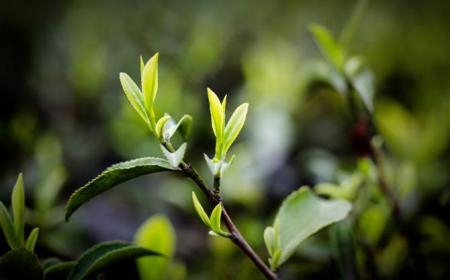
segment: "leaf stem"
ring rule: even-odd
[[[205,182],[191,164],[182,161],[179,166],[182,173],[196,183],[196,184],[211,202],[215,204],[222,203],[222,220],[226,226],[230,233],[229,238],[252,260],[255,265],[264,275],[268,280],[278,280],[279,278],[277,274],[269,268],[248,243],[242,235],[234,223],[223,204],[222,199],[219,192],[220,188],[220,177],[215,176],[214,181],[214,191],[211,191]],[[170,151],[174,150],[170,143],[164,143],[165,148]]]

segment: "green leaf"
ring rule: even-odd
[[[16,233],[12,219],[7,209],[4,204],[0,201],[0,225],[2,229],[3,233],[8,244],[11,249],[15,249],[20,247],[20,244],[18,239],[17,238]]]
[[[106,191],[119,184],[145,174],[166,171],[173,171],[178,170],[172,167],[168,161],[160,158],[146,157],[120,163],[113,165],[82,187],[76,190],[71,196],[66,206],[66,212],[65,216],[67,221],[75,210],[94,197]]]
[[[188,137],[190,133],[192,126],[192,116],[185,114],[179,121],[176,125],[174,121],[173,120],[169,120],[165,125],[163,131],[164,129],[163,136],[165,141],[170,141],[170,140],[177,130],[179,132],[183,139],[183,140],[187,140]]]
[[[323,56],[331,62],[337,70],[341,70],[343,66],[345,59],[345,55],[343,49],[328,30],[320,25],[315,24],[310,27],[310,31],[313,33],[316,43],[321,51]]]
[[[373,112],[373,101],[375,92],[374,81],[373,73],[366,67],[365,68],[361,59],[357,57],[353,57],[347,61],[345,65],[345,70],[346,74],[350,79],[352,84],[356,91],[356,92],[363,102],[363,103],[369,111],[369,112]]]
[[[225,128],[224,137],[224,143],[222,149],[222,155],[225,155],[230,147],[237,137],[239,133],[244,125],[245,122],[248,109],[248,103],[244,103],[239,106],[233,113]]]
[[[24,220],[25,198],[22,173],[21,172],[18,176],[16,183],[12,191],[11,199],[14,224],[15,232],[16,232],[16,236],[20,244],[23,245],[24,243]]]
[[[122,87],[125,94],[128,100],[132,106],[135,110],[145,122],[148,125],[150,125],[150,122],[144,106],[142,93],[138,87],[135,83],[128,75],[128,74],[122,72],[119,76]]]
[[[269,253],[269,255],[273,255],[275,248],[276,250],[275,241],[275,232],[273,227],[266,227],[263,234],[266,247]]]
[[[89,276],[92,276],[109,266],[123,260],[133,259],[144,256],[163,256],[159,253],[127,242],[117,241],[107,241],[93,246],[80,256],[76,262],[69,275],[68,280],[79,280],[84,279]]]
[[[212,212],[210,216],[210,220],[211,228],[214,232],[218,233],[222,232],[221,227],[221,221],[222,207],[221,203],[220,203],[216,205]]]
[[[155,121],[153,105],[155,100],[158,88],[158,63],[159,53],[156,53],[153,57],[152,56],[146,64],[145,63],[144,69],[142,73],[142,90],[144,98],[144,103],[145,107],[149,113],[153,124]]]
[[[156,251],[170,258],[174,254],[176,246],[176,237],[174,229],[169,219],[163,215],[154,215],[148,219],[140,226],[135,235],[134,239],[137,244],[148,249]],[[169,263],[168,259],[163,258],[141,257],[137,262],[140,278],[141,280],[163,279],[167,279],[167,270]]]
[[[195,193],[196,192],[192,192],[192,198],[195,210],[205,225],[206,225],[210,228],[211,227],[211,223],[209,218],[208,217],[208,216],[204,210]]]
[[[187,143],[183,143],[175,152],[171,152],[167,150],[164,146],[165,145],[160,145],[162,151],[164,155],[165,156],[172,167],[177,168],[183,160],[185,153],[187,145]]]
[[[222,105],[219,99],[215,93],[209,88],[207,88],[207,91],[210,109],[211,121],[212,126],[214,134],[216,137],[216,143],[221,143],[222,141],[223,129],[224,131],[225,115]]]
[[[324,227],[344,219],[348,214],[351,209],[351,204],[343,200],[326,200],[318,197],[307,187],[302,187],[294,192],[285,199],[276,216],[273,230],[278,231],[278,240],[275,241],[280,245],[277,249],[281,250],[281,255],[274,264],[277,268],[288,259],[294,252],[297,246],[304,240]]]
[[[171,117],[167,114],[160,118],[156,124],[155,128],[155,132],[158,139],[163,140],[163,129],[165,125],[171,118]]]
[[[44,279],[47,280],[54,280],[67,279],[68,276],[71,270],[72,270],[76,263],[75,261],[69,261],[63,262],[59,261],[55,261],[55,262],[46,266],[44,266]]]
[[[30,233],[27,239],[25,244],[25,248],[31,252],[33,252],[39,235],[39,228],[34,228]]]
[[[38,257],[24,248],[20,248],[11,250],[5,254],[0,258],[0,279],[5,280],[15,280],[19,279],[34,280],[43,280],[43,272]]]

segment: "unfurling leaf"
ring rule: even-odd
[[[144,98],[144,103],[145,107],[149,113],[153,125],[157,121],[155,120],[153,104],[156,97],[158,86],[158,61],[159,53],[157,53],[152,57],[151,57],[147,63],[146,63],[142,72],[142,91]]]
[[[162,151],[164,155],[167,159],[170,164],[173,168],[177,168],[183,160],[185,153],[187,145],[187,143],[183,143],[175,152],[171,152],[166,149],[163,145],[160,145]]]
[[[93,276],[109,265],[125,259],[133,259],[144,256],[157,256],[161,258],[162,254],[127,242],[117,241],[108,241],[95,245],[89,249],[79,257],[75,265],[72,269],[67,280],[77,280],[86,279],[86,277]]]
[[[218,233],[222,231],[221,228],[221,218],[222,210],[222,206],[219,202],[213,210],[210,216],[211,229],[215,232]]]
[[[196,192],[192,192],[192,198],[195,210],[205,225],[206,225],[210,228],[211,227],[211,223],[209,218],[208,217],[208,216],[204,210],[195,193]]]
[[[12,191],[11,199],[13,216],[15,232],[16,232],[16,236],[20,244],[23,245],[24,243],[24,220],[25,198],[23,180],[21,172],[18,176],[16,183]]]
[[[2,230],[6,240],[8,244],[11,249],[15,249],[20,247],[20,244],[16,234],[13,221],[7,209],[4,204],[0,201],[0,226]]]
[[[176,132],[178,131],[184,140],[187,140],[187,138],[190,132],[192,125],[192,118],[191,116],[186,114],[180,119],[178,123],[174,124],[176,123],[172,119],[168,120],[164,126],[163,131],[163,139],[165,142],[169,142],[175,133]]]
[[[342,70],[343,64],[345,60],[345,55],[344,51],[341,46],[327,29],[319,25],[315,24],[310,27],[310,30],[313,34],[317,45],[325,58],[329,60],[338,71]]]
[[[230,147],[237,137],[239,133],[244,125],[245,122],[248,109],[248,103],[244,103],[239,106],[233,113],[225,128],[224,135],[224,140],[222,150],[222,154],[225,155]]]
[[[219,145],[222,141],[222,137],[224,128],[225,118],[225,114],[221,103],[219,99],[215,93],[209,88],[208,87],[207,91],[210,109],[211,121],[212,126],[214,134],[216,137],[216,144],[218,141]]]
[[[156,136],[160,141],[165,139],[163,139],[163,133],[164,127],[166,124],[171,118],[168,114],[165,115],[159,119],[157,123],[156,122],[155,131]]]
[[[149,118],[146,112],[146,110],[143,101],[143,96],[140,90],[136,84],[134,82],[127,74],[122,72],[119,76],[122,87],[125,94],[128,100],[132,106],[140,116],[151,129]]]
[[[34,228],[30,233],[27,239],[25,244],[25,248],[31,252],[33,252],[39,235],[39,228]]]
[[[176,237],[174,229],[170,221],[166,216],[160,215],[154,215],[148,219],[140,226],[135,235],[134,239],[137,244],[148,249],[159,252],[169,258],[173,256],[176,247],[175,242],[175,237]],[[167,270],[169,263],[169,259],[163,258],[142,257],[137,260],[138,269],[139,271],[140,279],[144,280],[163,279],[167,279]]]
[[[171,166],[168,161],[160,158],[146,157],[120,163],[113,165],[82,187],[76,190],[71,196],[66,206],[66,220],[68,220],[75,210],[97,195],[112,188],[117,185],[124,182],[140,176],[146,174],[165,171],[176,171],[177,169]]]
[[[285,199],[276,216],[273,228],[274,232],[274,239],[271,243],[272,247],[268,247],[269,254],[272,251],[270,260],[272,268],[277,268],[287,260],[294,252],[297,246],[304,240],[322,228],[345,218],[351,209],[351,204],[343,200],[328,200],[322,199],[313,194],[311,190],[307,187],[302,187],[290,195]],[[268,231],[266,245],[270,240],[270,234]]]

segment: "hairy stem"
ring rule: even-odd
[[[219,190],[220,188],[220,177],[216,176],[214,178],[214,191],[212,191],[194,168],[188,163],[182,161],[179,166],[179,167],[184,175],[194,181],[200,189],[213,204],[222,203],[222,220],[226,226],[230,234],[231,234],[229,238],[251,259],[256,266],[264,275],[267,279],[274,280],[279,279],[278,275],[270,269],[251,247],[235,225],[222,202]],[[175,151],[170,143],[164,143],[165,148],[170,151]]]

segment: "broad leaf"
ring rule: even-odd
[[[203,222],[203,223],[209,227],[211,227],[211,223],[209,218],[205,211],[204,210],[195,193],[196,192],[192,192],[192,198],[195,210]]]
[[[176,235],[172,225],[168,218],[162,215],[154,215],[142,224],[137,231],[134,239],[137,244],[148,249],[156,251],[168,257],[172,257],[176,247],[175,242]],[[142,257],[137,260],[138,269],[140,275],[140,279],[144,280],[161,279],[167,279],[167,268],[170,260],[163,258]]]
[[[12,219],[7,209],[4,204],[0,201],[0,226],[2,230],[6,240],[11,249],[19,248],[20,246],[19,240],[17,238]]]
[[[0,258],[0,279],[5,280],[15,280],[19,279],[34,280],[43,280],[43,272],[38,257],[34,254],[23,248],[11,250],[5,254]]]
[[[280,255],[278,260],[272,265],[278,267],[288,259],[293,253],[298,245],[304,240],[322,228],[345,218],[351,209],[351,204],[343,200],[326,200],[318,197],[307,187],[302,187],[294,192],[285,199],[276,216],[274,225],[274,229],[278,238],[275,242],[279,244]],[[272,259],[276,256],[273,254]]]
[[[18,176],[16,183],[12,191],[11,200],[12,206],[12,210],[15,230],[17,239],[22,246],[24,243],[24,220],[25,198],[23,180],[21,172]]]
[[[95,245],[89,249],[79,257],[71,271],[68,280],[79,280],[84,279],[89,276],[92,276],[114,263],[124,260],[132,259],[144,256],[163,256],[159,253],[127,242],[117,241],[108,241]]]
[[[336,69],[341,70],[345,59],[344,51],[340,45],[328,30],[320,25],[315,24],[310,27],[310,31],[313,33],[316,43],[318,46],[324,57],[328,59],[332,63]]]
[[[210,109],[211,118],[211,122],[214,134],[216,137],[216,142],[221,143],[222,141],[222,136],[224,128],[225,116],[222,105],[219,99],[215,93],[210,89],[208,87],[207,91]]]
[[[157,52],[145,65],[142,74],[142,90],[144,98],[144,103],[147,110],[149,112],[152,114],[153,110],[153,104],[156,97],[158,86],[158,61],[159,55]]]
[[[222,154],[226,154],[228,150],[237,137],[243,126],[245,122],[248,109],[248,103],[244,103],[239,106],[233,113],[225,128],[224,137],[224,143],[222,149]]]
[[[125,73],[120,73],[119,77],[124,92],[128,100],[132,106],[140,116],[147,124],[148,125],[150,124],[148,116],[146,112],[145,107],[143,102],[143,98],[142,94],[140,90],[133,80]]]
[[[113,165],[85,185],[74,192],[71,196],[66,206],[66,220],[68,220],[75,210],[94,197],[99,194],[106,191],[119,184],[142,175],[158,172],[167,171],[172,171],[177,170],[172,167],[168,161],[163,159],[151,157],[146,157],[120,163]]]
[[[39,235],[39,228],[34,228],[30,233],[27,239],[25,244],[25,248],[31,252],[33,252]]]

